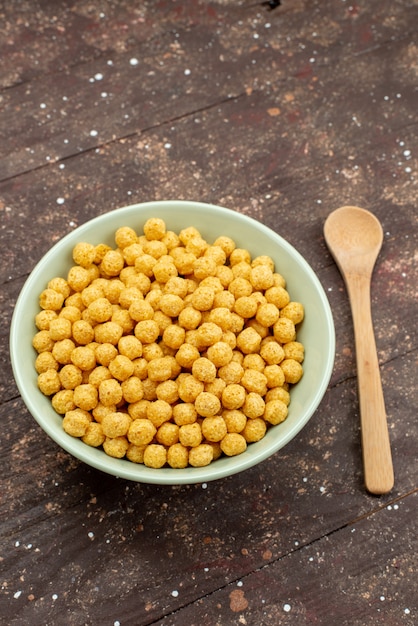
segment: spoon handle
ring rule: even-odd
[[[355,337],[358,384],[362,440],[363,462],[365,486],[370,493],[379,495],[390,492],[394,483],[394,477],[390,444],[384,400],[372,320],[370,294],[370,276],[354,273],[346,276],[346,280],[352,313]]]

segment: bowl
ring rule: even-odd
[[[11,323],[10,342],[11,363],[18,388],[27,408],[41,428],[60,446],[70,454],[92,467],[115,476],[137,482],[172,485],[201,483],[218,479],[241,472],[265,460],[289,443],[304,427],[315,412],[327,388],[332,372],[335,350],[335,338],[333,320],[329,304],[319,279],[301,254],[279,235],[258,221],[232,210],[209,204],[187,201],[156,201],[127,206],[99,216],[85,223],[64,237],[47,252],[30,274],[18,298]],[[104,243],[114,246],[114,233],[119,226],[130,226],[140,233],[145,222],[149,217],[160,217],[166,222],[167,228],[178,232],[187,226],[195,226],[210,244],[220,235],[231,236],[238,246],[249,250],[252,256],[269,255],[274,261],[277,269],[286,279],[291,300],[303,302],[305,309],[305,319],[298,327],[297,339],[305,345],[304,376],[292,389],[288,416],[285,421],[269,429],[262,440],[250,444],[242,454],[231,457],[223,456],[205,467],[188,467],[184,469],[163,468],[155,469],[123,459],[111,458],[101,449],[91,447],[64,432],[62,425],[62,417],[53,410],[50,399],[41,393],[37,385],[37,374],[34,367],[35,353],[31,343],[36,330],[34,319],[39,310],[38,303],[39,295],[50,279],[56,276],[65,276],[72,264],[72,249],[77,242],[86,241],[93,244]]]

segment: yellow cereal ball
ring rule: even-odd
[[[162,241],[152,240],[146,240],[142,243],[145,254],[149,254],[157,260],[163,256],[167,255],[167,249],[165,245]]]
[[[32,340],[32,344],[36,351],[39,353],[47,351],[50,352],[53,350],[54,344],[54,340],[52,339],[48,330],[41,330],[35,334]]]
[[[195,407],[193,403],[189,402],[183,402],[173,406],[173,420],[178,426],[182,426],[186,424],[191,424],[197,421],[197,412]]]
[[[154,315],[154,309],[149,302],[143,299],[137,298],[132,301],[129,307],[129,314],[133,320],[137,322],[147,320],[152,320]]]
[[[175,424],[171,422],[164,422],[158,429],[156,434],[156,438],[157,442],[163,445],[168,447],[177,443],[179,438],[179,427]]]
[[[194,346],[186,343],[181,346],[176,353],[175,358],[179,365],[187,369],[191,369],[194,363],[200,356],[199,350]]]
[[[48,282],[47,287],[56,291],[57,292],[62,294],[65,299],[70,295],[71,291],[70,287],[65,279],[61,277],[55,277]]]
[[[188,292],[187,284],[184,278],[177,276],[173,276],[165,283],[164,292],[166,293],[170,293],[178,296],[183,299],[184,299]]]
[[[179,443],[175,443],[168,448],[167,453],[167,462],[172,468],[177,469],[182,469],[188,466],[188,462],[189,452],[187,447]]]
[[[177,248],[172,251],[172,253],[174,264],[179,273],[185,276],[192,274],[193,270],[194,263],[196,259],[196,255],[189,251],[185,251],[185,250],[181,248]],[[182,254],[174,254],[175,251],[180,251]]]
[[[108,379],[101,382],[98,389],[99,397],[100,402],[105,406],[118,405],[121,401],[123,397],[122,389],[120,384],[117,380],[113,379]]]
[[[90,284],[91,280],[91,276],[88,270],[78,265],[71,267],[67,275],[67,281],[72,290],[77,292],[81,292]]]
[[[113,359],[117,356],[118,352],[117,348],[113,344],[109,343],[103,343],[98,345],[95,349],[96,361],[100,364],[107,367]]]
[[[284,355],[287,359],[292,359],[302,363],[304,359],[304,347],[302,343],[296,341],[292,341],[287,343],[283,345],[283,349]]]
[[[163,357],[159,358],[156,358],[148,362],[148,376],[150,380],[159,382],[167,380],[171,377],[172,373],[171,360],[167,357]]]
[[[303,373],[303,369],[301,363],[293,359],[284,359],[280,365],[281,368],[284,374],[285,382],[292,384],[296,384],[302,377]]]
[[[149,362],[155,359],[164,357],[164,353],[160,344],[155,342],[143,345],[143,357]],[[147,368],[148,371],[148,365]]]
[[[249,392],[253,392],[264,396],[267,391],[267,377],[262,373],[256,370],[246,369],[241,379],[241,385]]]
[[[143,229],[145,237],[149,240],[161,240],[167,232],[165,221],[160,218],[150,218],[144,223]]]
[[[67,364],[62,367],[59,372],[59,376],[61,385],[64,389],[73,389],[82,383],[82,370],[76,366],[72,364]]]
[[[137,272],[141,273],[148,277],[153,277],[153,268],[157,261],[154,257],[149,254],[144,253],[135,259],[135,264],[134,266]]]
[[[38,354],[35,361],[35,368],[38,374],[45,372],[50,369],[58,371],[59,367],[59,364],[54,357],[50,351],[46,351]]]
[[[239,263],[251,263],[251,256],[248,250],[240,248],[234,248],[229,255],[230,265],[233,266]]]
[[[99,298],[103,297],[103,289],[101,285],[95,284],[89,284],[81,293],[81,298],[84,306],[87,307],[93,302]]]
[[[259,290],[265,290],[273,286],[274,282],[273,273],[272,269],[267,265],[258,265],[253,267],[251,271],[250,279],[249,279],[254,289]]]
[[[280,317],[274,325],[273,330],[274,336],[277,341],[283,344],[295,340],[296,336],[296,332],[294,322],[288,318],[284,317]]]
[[[133,286],[123,288],[119,296],[119,305],[124,309],[129,310],[132,304],[138,301],[143,301],[144,297],[141,291],[137,287]]]
[[[243,296],[238,298],[235,302],[233,311],[244,318],[251,318],[256,314],[257,310],[257,303],[254,298],[251,298],[251,296]]]
[[[82,298],[81,293],[77,292],[73,293],[72,293],[69,297],[65,299],[65,309],[68,309],[68,307],[73,307],[78,308],[81,312],[85,307],[85,306],[82,300]]]
[[[153,268],[153,272],[155,280],[164,285],[170,278],[178,275],[178,271],[172,260],[168,261],[164,259],[167,257],[163,257],[155,264]]]
[[[291,302],[281,309],[280,314],[281,317],[290,319],[295,325],[300,323],[304,318],[304,309],[303,305],[299,302],[295,302],[291,301]]]
[[[90,422],[87,427],[86,433],[82,436],[82,441],[86,444],[92,447],[98,447],[102,445],[105,439],[105,436],[102,429],[101,424],[94,422]]]
[[[138,242],[138,238],[137,234],[133,228],[126,226],[122,226],[117,229],[115,233],[115,242],[118,248],[123,249],[129,246]]]
[[[282,387],[277,387],[269,389],[265,397],[265,401],[268,402],[272,400],[280,400],[286,404],[287,407],[290,403],[290,396],[289,391]]]
[[[231,410],[224,410],[222,413],[222,417],[224,421],[227,428],[227,432],[232,433],[240,433],[244,429],[247,422],[247,418],[245,414],[240,410],[235,409]]]
[[[141,321],[136,324],[134,330],[135,337],[140,340],[144,344],[148,344],[152,343],[156,341],[159,335],[159,329],[158,325],[155,321],[150,319]]]
[[[62,307],[64,303],[64,296],[60,293],[52,289],[47,288],[40,293],[39,300],[39,305],[41,309],[45,309],[55,311],[59,311]]]
[[[264,416],[263,416],[265,421],[273,425],[277,425],[285,420],[288,414],[288,409],[286,404],[282,401],[277,399],[269,401],[266,404]]]
[[[225,366],[231,362],[232,360],[233,351],[230,345],[222,341],[218,341],[210,346],[207,351],[207,358],[218,368]]]
[[[226,386],[222,394],[222,404],[224,408],[229,409],[238,409],[242,407],[244,403],[246,394],[245,389],[241,384],[232,383]]]
[[[193,293],[191,297],[191,303],[193,307],[199,311],[207,311],[211,309],[214,301],[215,293],[211,288],[207,287],[198,287]]]
[[[178,317],[178,324],[187,330],[193,330],[197,328],[201,322],[202,318],[202,314],[201,311],[196,309],[192,306],[186,306],[180,313]]]
[[[95,408],[92,410],[92,414],[95,421],[99,423],[101,423],[105,415],[106,415],[112,412],[116,412],[118,408],[114,405],[105,406],[99,401]]]
[[[50,369],[38,375],[37,382],[38,386],[40,390],[44,395],[49,396],[54,394],[58,392],[61,388],[61,384],[59,376],[55,369]]]
[[[144,465],[151,468],[158,469],[164,466],[167,460],[167,452],[166,448],[162,445],[158,444],[150,444],[145,448],[144,453]]]
[[[273,304],[269,303],[259,305],[256,315],[256,321],[263,326],[268,327],[272,326],[279,318],[280,313],[278,308]]]
[[[56,311],[48,310],[41,310],[35,317],[35,324],[38,330],[49,330],[51,321],[56,320],[58,317]]]
[[[202,432],[200,424],[197,422],[193,422],[195,423],[181,425],[179,429],[179,440],[182,445],[189,447],[196,447],[201,443],[202,439]]]
[[[237,347],[245,354],[254,353],[259,351],[261,343],[261,338],[259,334],[251,327],[247,327],[238,334],[237,339]]]
[[[244,369],[248,369],[255,370],[259,372],[263,372],[265,367],[265,363],[261,355],[256,353],[252,353],[245,356],[243,360],[242,365]]]
[[[134,403],[142,399],[144,394],[143,386],[142,382],[137,376],[132,376],[122,382],[121,385],[124,400],[129,403]]]
[[[220,446],[223,453],[228,456],[234,456],[243,453],[247,447],[247,443],[245,439],[242,434],[231,432],[232,433],[227,433],[220,443]]]
[[[164,332],[169,326],[173,325],[173,320],[168,316],[161,311],[158,310],[154,312],[153,320],[154,319],[157,324],[159,328],[159,334],[162,336]],[[170,347],[164,342],[163,342],[166,348]]]
[[[233,312],[232,312],[230,316],[230,330],[235,333],[238,334],[241,332],[244,326],[245,319]]]
[[[167,293],[162,295],[159,302],[159,305],[162,312],[171,317],[176,317],[180,314],[184,307],[184,302],[182,298],[174,294]]]
[[[190,238],[185,247],[187,252],[191,252],[193,254],[197,257],[199,257],[203,255],[209,244],[202,238],[202,237],[199,236]]]
[[[74,350],[76,346],[74,342],[70,339],[65,339],[55,343],[52,348],[52,353],[57,362],[63,365],[71,363],[71,357]]]
[[[224,419],[220,415],[206,416],[201,425],[202,433],[205,439],[212,442],[220,442],[227,433],[227,427]]]
[[[118,343],[118,348],[119,354],[124,356],[133,361],[138,357],[142,356],[142,343],[135,337],[131,335],[121,337]]]
[[[74,437],[83,437],[86,433],[91,423],[91,418],[89,417],[87,412],[81,409],[75,409],[67,412],[64,417],[62,423],[64,431],[68,434]]]
[[[88,274],[89,272],[90,281],[98,280],[100,277],[100,271],[97,265],[94,264],[87,268]]]
[[[130,423],[127,436],[129,441],[134,444],[139,446],[151,443],[157,433],[157,429],[151,421],[145,418],[140,418],[134,420]]]
[[[95,256],[94,263],[99,264],[102,260],[107,251],[111,250],[111,247],[106,244],[102,243],[95,246]]]
[[[110,321],[116,324],[121,327],[123,334],[129,334],[134,330],[135,323],[130,316],[128,311],[113,305],[113,309],[112,316]]]
[[[162,338],[165,345],[169,347],[177,350],[184,344],[185,336],[185,329],[177,324],[171,324],[167,326],[163,332]]]
[[[119,340],[123,333],[123,328],[115,322],[109,321],[97,325],[94,327],[95,341],[99,343],[109,343],[117,346]]]
[[[229,331],[231,323],[231,314],[230,310],[226,307],[214,307],[209,313],[208,322],[213,323],[220,327],[224,332]]]
[[[213,246],[218,246],[224,251],[226,258],[229,258],[231,254],[236,247],[236,245],[234,241],[230,237],[224,236],[220,236],[214,241]]]
[[[224,250],[219,246],[211,246],[205,250],[204,256],[210,258],[214,260],[217,266],[222,266],[226,263],[227,256]]]
[[[64,308],[59,312],[59,317],[62,318],[68,319],[72,324],[81,319],[82,313],[80,309],[74,306],[65,304]],[[77,294],[72,294],[75,295]]]
[[[233,351],[236,347],[236,336],[232,331],[228,330],[223,332],[222,338],[221,340],[225,343],[230,346]]]
[[[216,324],[212,322],[203,322],[197,330],[200,345],[204,347],[211,346],[221,340],[223,332],[221,327]]]
[[[226,386],[226,382],[220,378],[215,378],[215,380],[209,383],[205,383],[204,386],[204,391],[210,393],[211,393],[217,397],[217,398],[221,399],[223,391],[224,390]]]
[[[189,464],[194,467],[203,467],[208,465],[212,462],[214,455],[214,451],[212,446],[206,443],[202,443],[195,447],[190,449],[189,454]]]
[[[150,403],[147,410],[147,416],[149,420],[153,423],[156,428],[160,427],[163,423],[170,420],[172,416],[172,409],[171,405],[167,402],[163,400],[155,400]]]
[[[251,272],[251,266],[249,263],[242,261],[232,266],[232,270],[234,278],[240,277],[244,278],[248,280],[250,278]]]
[[[216,375],[216,368],[214,364],[208,358],[204,357],[200,357],[195,360],[192,366],[192,373],[194,377],[198,380],[206,383],[211,382],[215,379]]]
[[[128,439],[124,436],[112,438],[108,437],[107,436],[103,443],[103,449],[107,455],[116,458],[123,458],[128,450],[129,444]]]
[[[143,399],[137,402],[128,404],[127,410],[129,414],[133,420],[142,419],[147,419],[147,412],[150,401]]]
[[[199,351],[203,351],[205,346],[202,345],[200,336],[197,329],[195,330],[187,330],[185,336],[185,343],[193,346],[199,350]]]
[[[78,242],[74,247],[72,252],[72,256],[75,263],[80,266],[87,269],[93,264],[95,260],[96,254],[95,246],[89,243],[85,242]]]
[[[248,418],[253,419],[261,417],[264,413],[265,407],[265,402],[263,398],[260,394],[253,392],[249,392],[246,397],[242,410],[243,412]]]
[[[276,387],[280,387],[284,384],[285,380],[285,375],[280,365],[276,364],[272,364],[265,367],[264,372],[263,372],[267,379],[267,387],[270,388]]]
[[[80,345],[86,345],[90,343],[94,340],[94,330],[90,323],[84,320],[78,320],[73,323],[72,328],[72,336],[75,341]]]
[[[82,370],[85,371],[93,369],[96,365],[96,358],[94,350],[87,346],[78,346],[72,351],[71,356],[71,362],[76,366]]]
[[[127,434],[132,420],[127,413],[120,412],[116,411],[108,414],[104,416],[101,423],[103,432],[107,437],[118,437],[123,436]]]
[[[255,319],[254,318],[249,320],[246,323],[246,327],[251,328],[257,332],[262,339],[268,337],[270,332],[270,328],[262,325]]]
[[[95,321],[100,323],[108,321],[112,316],[113,309],[111,303],[105,297],[101,297],[92,302],[88,306],[88,311],[91,318]]]
[[[157,399],[165,401],[172,405],[179,399],[177,382],[173,380],[168,380],[158,384],[156,391]]]
[[[108,250],[105,254],[100,265],[101,271],[106,275],[110,277],[114,277],[119,275],[124,266],[124,259],[122,253],[118,250]]]
[[[266,255],[261,255],[259,256],[254,258],[251,264],[252,267],[255,267],[259,265],[267,265],[273,272],[275,267],[273,259],[272,258]]]
[[[71,338],[72,334],[72,326],[71,322],[67,319],[63,318],[59,318],[51,321],[49,331],[51,339],[55,341]]]
[[[241,277],[237,277],[232,280],[229,285],[228,289],[234,296],[236,300],[242,297],[248,296],[253,292],[253,288],[250,282],[246,279]]]
[[[74,402],[76,406],[87,411],[94,409],[98,402],[98,390],[92,384],[87,383],[76,386],[73,391],[74,395]],[[103,382],[109,382],[108,380]]]
[[[247,443],[251,443],[259,441],[265,436],[267,428],[266,422],[260,418],[257,418],[248,420],[246,425],[241,434],[242,434],[245,439]]]
[[[113,378],[108,368],[104,366],[98,366],[91,370],[88,376],[88,382],[97,388],[99,387],[101,382],[108,379]]]
[[[218,375],[226,384],[239,383],[244,373],[244,369],[241,364],[235,361],[231,360],[231,362],[224,366],[220,367],[218,371]]]
[[[290,297],[287,291],[284,287],[280,286],[276,286],[274,285],[265,291],[265,297],[268,303],[274,304],[277,308],[281,309],[287,305],[290,301]]]
[[[179,246],[180,245],[180,241],[178,236],[175,232],[168,230],[164,235],[162,239],[163,243],[164,243],[169,251]]]
[[[196,259],[193,266],[194,275],[196,279],[200,281],[209,276],[215,276],[216,270],[217,265],[214,259],[207,256],[203,256]]]
[[[145,380],[147,377],[148,361],[144,358],[137,358],[133,360],[134,368],[134,373],[133,375],[138,377],[141,380]]]
[[[285,353],[284,348],[272,337],[266,340],[264,339],[261,344],[260,351],[260,355],[263,359],[268,365],[279,364],[285,357]]]
[[[126,458],[132,462],[140,464],[143,464],[144,460],[144,452],[147,446],[145,445],[136,445],[130,442],[126,454]]]
[[[198,415],[204,417],[208,417],[216,415],[220,412],[221,404],[219,398],[215,395],[209,392],[203,391],[197,396],[195,401],[195,405]]]
[[[122,253],[125,263],[129,266],[134,266],[137,258],[143,253],[143,247],[138,243],[132,243],[124,247],[118,246],[122,251]]]
[[[134,365],[131,360],[127,357],[123,355],[119,354],[109,364],[109,370],[113,377],[119,381],[123,381],[127,379],[133,375],[134,369]]]
[[[53,408],[58,414],[63,415],[68,411],[72,410],[76,408],[74,401],[72,389],[65,389],[59,391],[52,397],[51,402]]]

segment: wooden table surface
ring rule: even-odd
[[[417,334],[416,330],[417,158],[417,0],[284,0],[270,3],[253,0],[68,0],[0,2],[0,133],[1,351],[0,355],[1,487],[0,623],[7,625],[190,626],[339,624],[352,626],[417,624]],[[189,199],[223,205],[258,219],[288,240],[311,264],[326,291],[334,314],[337,342],[335,368],[325,397],[308,425],[290,444],[257,467],[211,483],[177,487],[133,483],[100,473],[71,457],[46,436],[27,411],[14,383],[8,352],[8,334],[15,301],[30,271],[53,243],[89,219],[124,205],[156,199]],[[352,321],[343,281],[323,241],[323,223],[332,210],[347,203],[371,210],[383,224],[384,241],[372,282],[372,309],[394,462],[395,486],[390,494],[376,498],[364,490]]]

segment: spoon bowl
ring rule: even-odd
[[[377,218],[370,212],[355,206],[344,206],[329,214],[324,226],[325,241],[344,279],[350,302],[354,327],[361,424],[364,476],[366,489],[372,494],[385,494],[393,488],[394,478],[390,445],[381,379],[372,322],[370,292],[372,273],[383,242],[383,233],[381,225]]]

